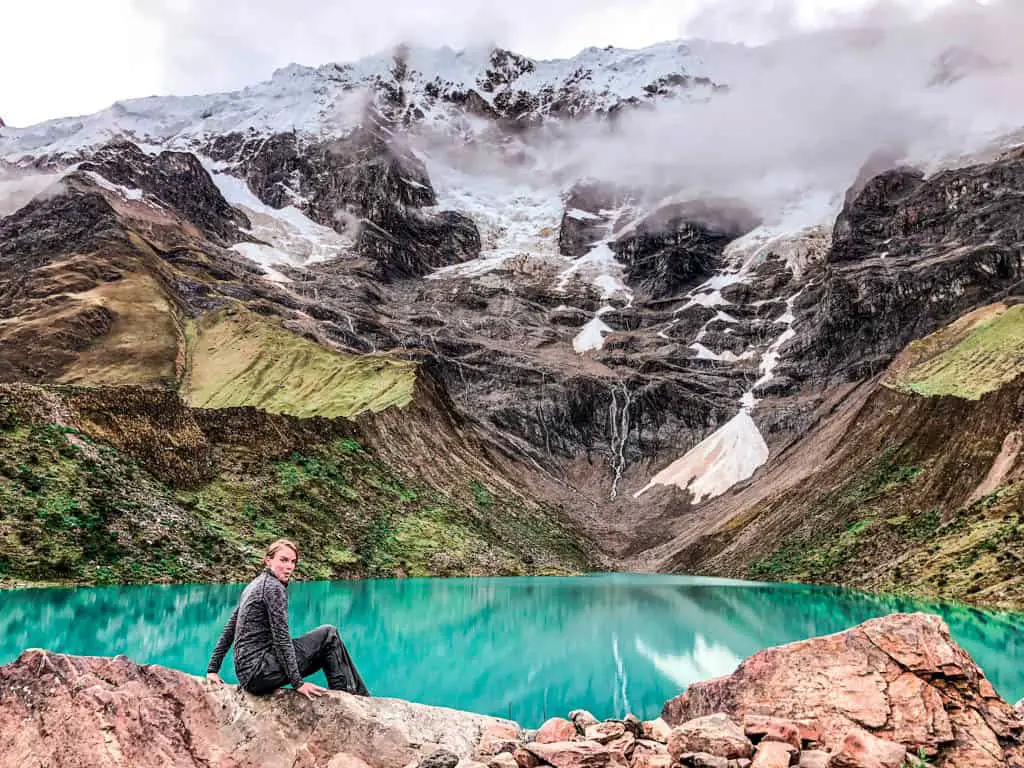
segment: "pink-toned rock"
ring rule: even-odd
[[[682,754],[704,752],[730,759],[751,757],[754,751],[753,746],[740,727],[726,715],[718,713],[704,716],[689,720],[673,729],[668,742],[669,752],[676,761]]]
[[[673,761],[670,755],[666,753],[660,754],[653,754],[647,753],[639,754],[635,753],[629,765],[630,768],[671,768]]]
[[[400,768],[420,761],[441,747],[464,759],[472,756],[486,728],[502,720],[392,699],[360,697],[339,693],[310,700],[289,689],[276,696],[256,697],[167,668],[136,664],[126,657],[77,657],[30,649],[0,671],[0,766],[40,766],[44,755],[48,764],[100,768],[164,768],[168,766],[210,765],[219,768],[321,768],[341,754],[359,759],[373,768]]]
[[[476,751],[479,756],[488,757],[503,753],[512,753],[518,745],[520,730],[515,723],[507,722],[501,722],[490,725],[485,729]]]
[[[519,768],[519,765],[512,753],[500,753],[491,757],[487,761],[488,768]]]
[[[1020,719],[1024,720],[1024,699],[1019,700],[1014,707],[1014,710]]]
[[[668,755],[668,750],[667,745],[660,742],[644,739],[636,739],[634,746],[634,755],[639,754],[663,754]]]
[[[860,726],[884,739],[899,742],[911,752],[923,746],[937,765],[976,768],[1024,765],[1024,745],[1021,740],[1021,722],[1007,703],[994,696],[983,674],[967,653],[954,643],[942,618],[925,614],[897,614],[866,622],[848,631],[765,650],[747,659],[732,675],[691,685],[684,694],[666,703],[661,716],[670,726],[719,711],[741,720],[749,714],[767,715],[793,721],[814,720],[820,732],[820,741],[833,752],[851,729]]]
[[[725,758],[710,754],[701,752],[681,756],[681,764],[687,768],[729,768],[729,761]]]
[[[671,728],[661,717],[651,721],[644,721],[642,724],[642,738],[663,743],[667,743],[671,733]]]
[[[805,750],[800,753],[798,765],[798,768],[827,768],[828,761],[830,757],[829,753],[819,750]]]
[[[789,768],[793,758],[799,749],[787,743],[779,741],[762,741],[758,746],[752,762],[751,768]]]
[[[568,719],[576,725],[580,734],[582,734],[588,726],[596,724],[600,722],[593,714],[586,710],[580,709],[570,711]]]
[[[613,756],[605,746],[595,742],[585,741],[578,741],[544,744],[532,742],[527,744],[524,748],[545,763],[556,768],[603,768],[620,767],[625,768],[628,764]]]
[[[577,726],[572,722],[563,718],[553,717],[544,722],[538,730],[534,737],[533,741],[539,743],[553,743],[573,740],[577,735]]]
[[[781,742],[792,746],[799,750],[802,743],[800,727],[794,722],[778,718],[748,714],[744,718],[744,734],[753,741]]]
[[[840,744],[838,750],[832,753],[828,763],[828,768],[900,768],[905,764],[907,752],[904,746],[898,743],[881,739],[860,728],[854,728],[849,731]]]
[[[609,752],[614,756],[624,765],[628,764],[634,752],[637,740],[635,736],[629,731],[625,731],[622,735],[609,741],[605,745]]]
[[[641,720],[631,713],[626,715],[622,722],[626,730],[634,735],[635,739],[643,738],[643,725]]]
[[[596,724],[587,727],[584,734],[586,739],[592,741],[602,744],[606,744],[611,741],[619,738],[626,733],[625,725],[621,722],[615,721],[608,721]]]
[[[541,765],[541,759],[524,747],[516,748],[513,757],[518,768],[536,768]]]
[[[359,758],[346,753],[340,753],[332,757],[327,764],[327,768],[371,768],[366,762]]]

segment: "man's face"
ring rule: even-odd
[[[287,583],[297,564],[297,558],[296,554],[292,549],[282,546],[271,557],[267,558],[266,563],[276,577],[283,582]]]

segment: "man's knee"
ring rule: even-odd
[[[326,624],[320,626],[315,630],[322,638],[323,642],[330,644],[340,642],[340,634],[335,626]]]

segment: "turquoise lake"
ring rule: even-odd
[[[929,610],[945,617],[955,639],[972,654],[1001,695],[1012,703],[1024,695],[1024,614],[988,613],[963,606],[934,605],[832,589],[671,576],[597,575],[581,577],[374,580],[342,582],[295,582],[289,588],[292,632],[297,635],[322,623],[336,624],[372,693],[513,718],[528,726],[581,706],[603,719],[631,711],[644,718],[656,717],[663,703],[694,681],[731,672],[742,659],[765,647],[842,630],[869,618],[897,611]],[[212,648],[244,584],[19,590],[0,592],[0,664],[12,661],[23,649],[36,646],[73,654],[102,655],[126,654],[137,661],[156,663],[203,675]],[[233,680],[230,655],[224,666],[225,678]]]

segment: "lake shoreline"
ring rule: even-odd
[[[721,581],[755,585],[759,584],[843,590],[882,599],[899,599],[929,602],[938,605],[961,606],[995,612],[1024,613],[1024,603],[1013,601],[992,601],[971,596],[949,597],[926,591],[913,590],[892,592],[873,590],[836,584],[797,581],[747,580],[701,575],[692,578],[720,579]],[[187,581],[167,578],[147,581],[110,583],[87,580],[47,580],[41,581],[9,580],[0,575],[0,592],[36,589],[171,586],[244,584],[248,581]],[[523,579],[522,575],[458,575],[419,576],[397,576],[389,578],[352,578],[329,580],[342,582],[385,581],[399,581],[407,579],[427,579],[448,580],[471,579]],[[666,577],[691,576],[687,574],[680,574],[616,571],[610,570],[580,573],[550,574],[534,575],[529,578],[566,578],[608,575]],[[317,583],[324,580],[293,578],[294,583]]]

